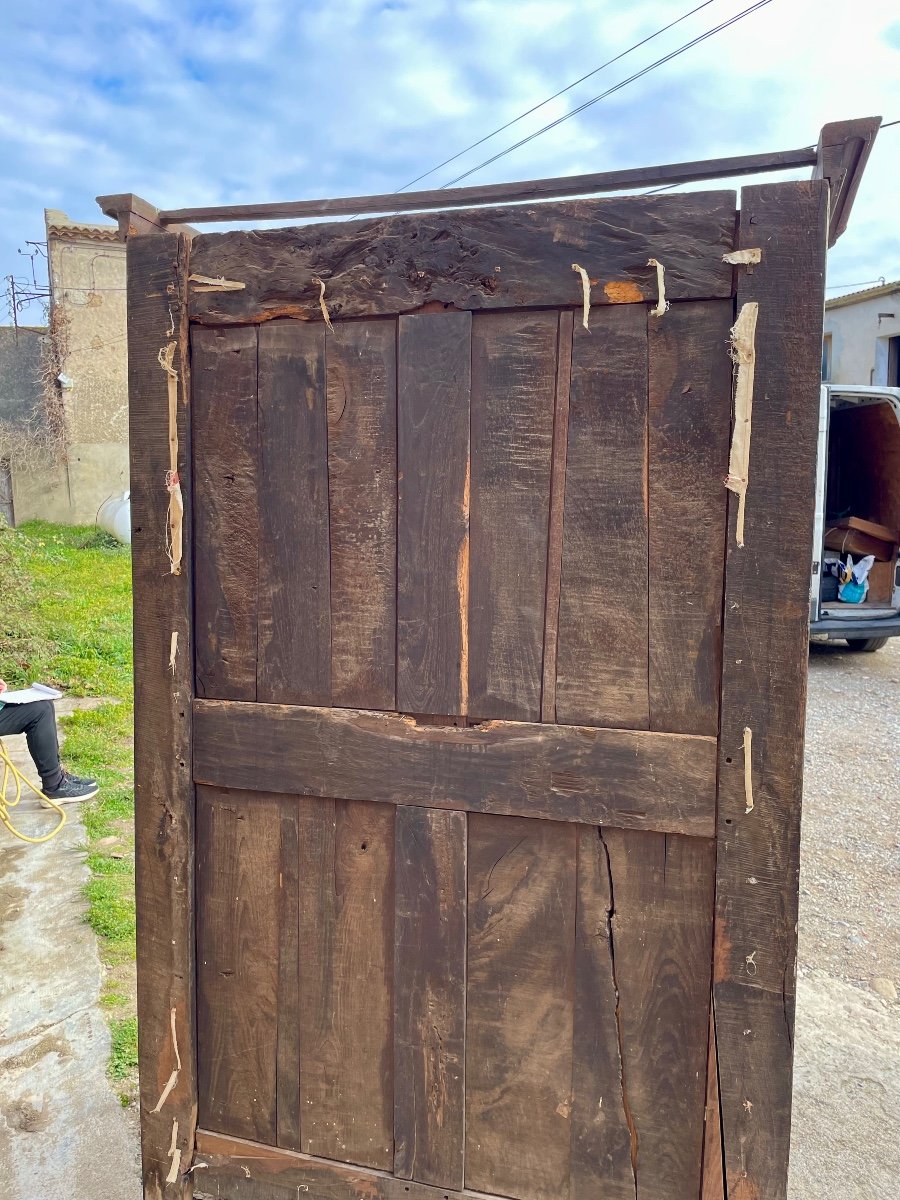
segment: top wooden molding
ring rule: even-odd
[[[825,179],[830,187],[830,209],[828,229],[828,247],[832,247],[846,229],[853,204],[882,120],[881,116],[827,124],[822,128],[817,153],[817,160],[813,177]]]

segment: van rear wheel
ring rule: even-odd
[[[852,651],[857,652],[873,652],[883,648],[887,643],[888,637],[882,637],[880,638],[858,639],[847,639],[848,648]]]

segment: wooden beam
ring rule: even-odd
[[[229,788],[450,809],[709,836],[713,835],[716,739],[619,729],[493,721],[470,727],[420,725],[410,717],[377,712],[198,699],[194,705],[194,765],[196,782]]]
[[[451,189],[445,188],[416,192],[242,205],[199,207],[159,211],[158,218],[163,225],[187,221],[208,222],[238,222],[338,216],[357,216],[367,213],[394,213],[558,198],[740,176],[771,171],[789,170],[815,165],[816,149],[806,147],[792,150],[553,178]],[[107,197],[100,200],[130,199],[126,197]]]
[[[825,179],[829,185],[831,197],[828,230],[828,248],[832,247],[846,229],[852,207],[881,123],[881,116],[825,124],[822,130],[817,150],[817,158],[813,179]]]
[[[96,196],[96,201],[104,214],[117,220],[119,227],[119,239],[125,242],[128,238],[143,234],[164,232],[181,233],[189,237],[198,232],[188,226],[161,221],[158,210],[142,198],[130,193]]]

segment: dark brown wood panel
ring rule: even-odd
[[[533,1200],[553,1200],[568,1193],[572,1094],[576,831],[571,825],[473,814],[469,819],[467,1028],[466,1049],[466,1184],[470,1189]]]
[[[328,469],[330,497],[331,583],[331,673],[332,701],[335,705],[380,709],[395,708],[396,649],[396,526],[397,514],[396,385],[396,322],[389,320],[338,323],[327,341]]]
[[[417,725],[412,719],[380,713],[197,701],[194,714],[194,759],[196,781],[250,789],[258,788],[295,795],[340,796],[392,804],[408,804],[618,826],[711,835],[713,831],[716,742],[712,739],[636,731],[495,722],[469,727]]]
[[[398,383],[397,704],[400,711],[439,715],[467,713],[468,662],[470,358],[471,315],[465,312],[404,317],[399,320]]]
[[[191,338],[192,359],[193,455],[195,502],[195,584],[194,588],[196,683],[197,695],[226,699],[256,699],[258,594],[257,397],[257,331],[253,329],[194,329]]]
[[[571,1167],[571,1200],[635,1200],[636,1188],[633,1160],[633,1117],[626,1106],[617,1016],[618,994],[611,927],[613,907],[609,861],[599,828],[584,825],[577,830],[577,877],[576,962]]]
[[[324,704],[331,703],[328,482],[325,377],[325,327],[278,320],[259,330],[259,542],[258,699],[270,702]]]
[[[200,1122],[221,1132],[272,1143],[276,1141],[276,1076],[278,1041],[279,932],[278,927],[281,817],[277,800],[203,788],[198,791],[198,1043]]]
[[[578,261],[596,280],[591,301],[598,305],[656,300],[656,274],[646,261],[651,254],[666,264],[669,299],[724,297],[732,295],[732,272],[721,256],[733,248],[735,192],[715,191],[703,193],[568,201],[548,207],[534,205],[426,213],[301,227],[199,235],[193,240],[192,267],[198,274],[244,285],[232,291],[191,289],[191,318],[209,324],[257,322],[287,315],[320,322],[318,277],[326,281],[325,299],[332,318],[411,312],[432,301],[462,309],[580,306],[582,285],[570,265]]]
[[[727,502],[722,480],[727,473],[730,437],[732,368],[728,339],[734,316],[731,301],[674,304],[661,319],[649,314],[649,662],[650,728],[675,732],[716,735],[718,724],[718,703],[721,667],[721,623]]]
[[[391,1171],[393,1164],[393,1008],[394,810],[358,801],[315,799],[299,803],[301,1131],[304,1152]]]
[[[711,1008],[710,1017],[710,1028],[707,1070],[706,1101],[703,1151],[701,1200],[725,1200],[724,1170],[717,1057],[714,1015]]]
[[[478,314],[472,322],[471,460],[471,532],[469,606],[469,714],[473,717],[540,721],[547,548],[559,316],[555,312]]]
[[[756,1196],[780,1200],[785,1197],[790,1127],[803,741],[808,645],[808,562],[811,556],[827,206],[827,188],[820,182],[749,188],[742,191],[741,245],[762,248],[762,263],[739,278],[738,303],[759,302],[750,458],[744,548],[736,548],[731,505],[727,548],[721,731],[719,769],[715,1015],[727,1188],[741,1200]],[[749,812],[744,783],[743,728],[752,728],[753,807]],[[779,560],[797,565],[783,574],[771,572],[772,532],[777,529]]]
[[[557,719],[563,723],[648,729],[649,725],[647,583],[647,346],[646,309],[638,305],[594,311],[589,332],[576,322],[574,337],[568,439],[556,699]]]
[[[709,839],[605,829],[602,837],[608,856],[612,896],[611,943],[618,1000],[618,1021],[622,1074],[622,1101],[633,1136],[637,1200],[696,1200],[699,1193],[705,1109],[713,910],[715,844]]]
[[[295,806],[283,802],[280,810],[281,832],[278,914],[278,981],[276,1099],[277,1139],[278,1145],[297,1150],[301,1149],[300,1130],[300,1061],[301,1051],[299,1017],[300,1002],[299,979],[299,839],[298,816]]]
[[[410,806],[396,810],[395,1018],[394,1171],[398,1177],[455,1189],[463,1187],[466,948],[466,815],[460,812],[438,811]]]
[[[195,821],[191,758],[193,676],[192,607],[193,566],[191,448],[191,407],[185,290],[189,264],[189,242],[172,234],[137,239],[127,247],[128,326],[127,331],[129,391],[140,402],[131,404],[129,418],[133,568],[134,606],[135,726],[135,869],[137,898],[137,944],[142,1172],[147,1196],[162,1196],[169,1169],[173,1119],[178,1123],[177,1147],[185,1159],[191,1155],[197,1108],[197,1080],[195,1050]],[[169,467],[168,380],[160,365],[158,354],[170,339],[176,341],[174,368],[180,376],[177,427],[180,450],[178,460],[185,509],[183,526],[184,552],[180,574],[171,574],[166,553],[167,497],[162,485]],[[162,1107],[158,1103],[179,1060],[182,1068]],[[178,635],[174,665],[168,666],[173,634]]]

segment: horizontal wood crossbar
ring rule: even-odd
[[[366,213],[402,212],[548,199],[601,193],[645,186],[670,185],[812,166],[817,162],[816,147],[804,147],[799,149],[561,177],[451,189],[299,201],[161,210],[157,218],[162,225],[192,221],[204,223],[362,215]]]
[[[194,779],[200,784],[254,791],[414,805],[711,837],[715,826],[716,738],[629,730],[494,721],[470,727],[419,725],[410,717],[377,712],[208,700],[194,701]]]

